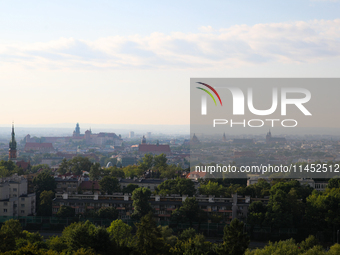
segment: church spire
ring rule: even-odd
[[[12,127],[11,140],[9,143],[9,159],[16,159],[16,152],[17,152],[16,148],[17,144],[15,139],[14,124],[15,123],[12,123]]]

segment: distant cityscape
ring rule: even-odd
[[[331,165],[340,161],[340,139],[333,136],[276,136],[272,130],[263,135],[251,135],[235,136],[224,133],[219,136],[207,136],[203,134],[179,135],[153,135],[151,131],[140,134],[131,131],[124,137],[114,132],[92,132],[91,127],[82,134],[80,124],[76,123],[73,133],[65,136],[36,136],[26,135],[17,142],[14,123],[11,130],[11,137],[8,145],[2,144],[0,152],[0,173],[1,177],[0,190],[0,222],[4,222],[9,218],[24,217],[24,228],[31,228],[30,220],[46,217],[43,224],[33,225],[39,229],[52,229],[56,220],[68,217],[78,219],[95,217],[104,226],[110,223],[107,218],[121,220],[127,222],[139,220],[137,215],[138,201],[135,197],[137,193],[144,197],[154,220],[158,224],[176,224],[179,232],[184,231],[188,227],[178,223],[178,214],[185,221],[190,220],[197,231],[214,238],[220,238],[224,227],[236,221],[247,223],[244,227],[253,240],[271,240],[271,233],[279,232],[276,240],[291,236],[296,237],[294,233],[280,234],[284,224],[274,225],[261,216],[254,225],[253,215],[258,213],[254,207],[261,205],[262,210],[270,210],[274,198],[270,191],[281,185],[301,191],[301,196],[312,196],[312,190],[324,195],[335,180],[328,178],[291,178],[286,181],[273,179],[260,172],[241,178],[213,178],[208,173],[194,171],[194,164],[210,166],[214,162],[232,165],[237,168],[243,165],[255,165],[269,164],[276,165],[320,163]],[[206,231],[200,228],[201,224],[209,228],[209,224],[215,224],[215,229]],[[187,218],[185,210],[194,210],[193,218]],[[292,223],[288,226],[293,229],[302,228],[301,224]],[[68,220],[58,225],[62,229],[70,224]],[[195,203],[195,209],[185,209],[190,203]],[[267,233],[259,235],[254,226]],[[261,228],[262,220],[265,227],[273,226],[271,230]],[[324,232],[327,237],[331,236],[331,232]],[[301,201],[294,197],[292,201]],[[311,229],[308,233],[315,233]]]

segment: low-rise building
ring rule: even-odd
[[[78,190],[78,186],[79,186],[81,182],[81,178],[79,176],[78,178],[72,177],[64,178],[66,177],[55,177],[56,187],[56,192],[58,193],[62,193],[66,192],[70,194],[72,193],[76,193]]]
[[[53,152],[54,150],[52,143],[26,143],[24,149],[25,152],[34,151],[38,152],[45,153]]]

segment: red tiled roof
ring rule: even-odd
[[[100,186],[98,181],[84,181],[80,184],[80,188],[83,190],[92,190],[92,184],[94,184],[94,190],[100,190]]]
[[[202,178],[208,173],[204,172],[191,172],[187,174],[186,178],[190,178],[190,176],[194,177],[195,178]]]
[[[52,143],[27,143],[26,142],[25,147],[24,149],[28,149],[32,148],[33,150],[33,148],[36,149],[45,148],[49,148],[53,149],[53,147]]]
[[[171,152],[170,147],[169,145],[162,145],[146,144],[140,144],[139,147],[139,152],[166,152],[170,153]]]
[[[22,168],[24,170],[28,170],[26,169],[30,166],[30,162],[26,162],[23,160],[19,161],[17,161],[16,164],[17,166]]]

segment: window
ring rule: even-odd
[[[7,212],[7,209],[3,209],[4,212]]]
[[[13,192],[16,192],[17,190],[17,188],[13,188]]]
[[[25,204],[21,204],[21,207],[25,207]]]
[[[3,205],[6,206],[9,204],[6,202],[4,202]]]
[[[25,201],[25,198],[21,198],[21,201]]]
[[[21,213],[24,214],[26,212],[23,210],[21,210]]]

